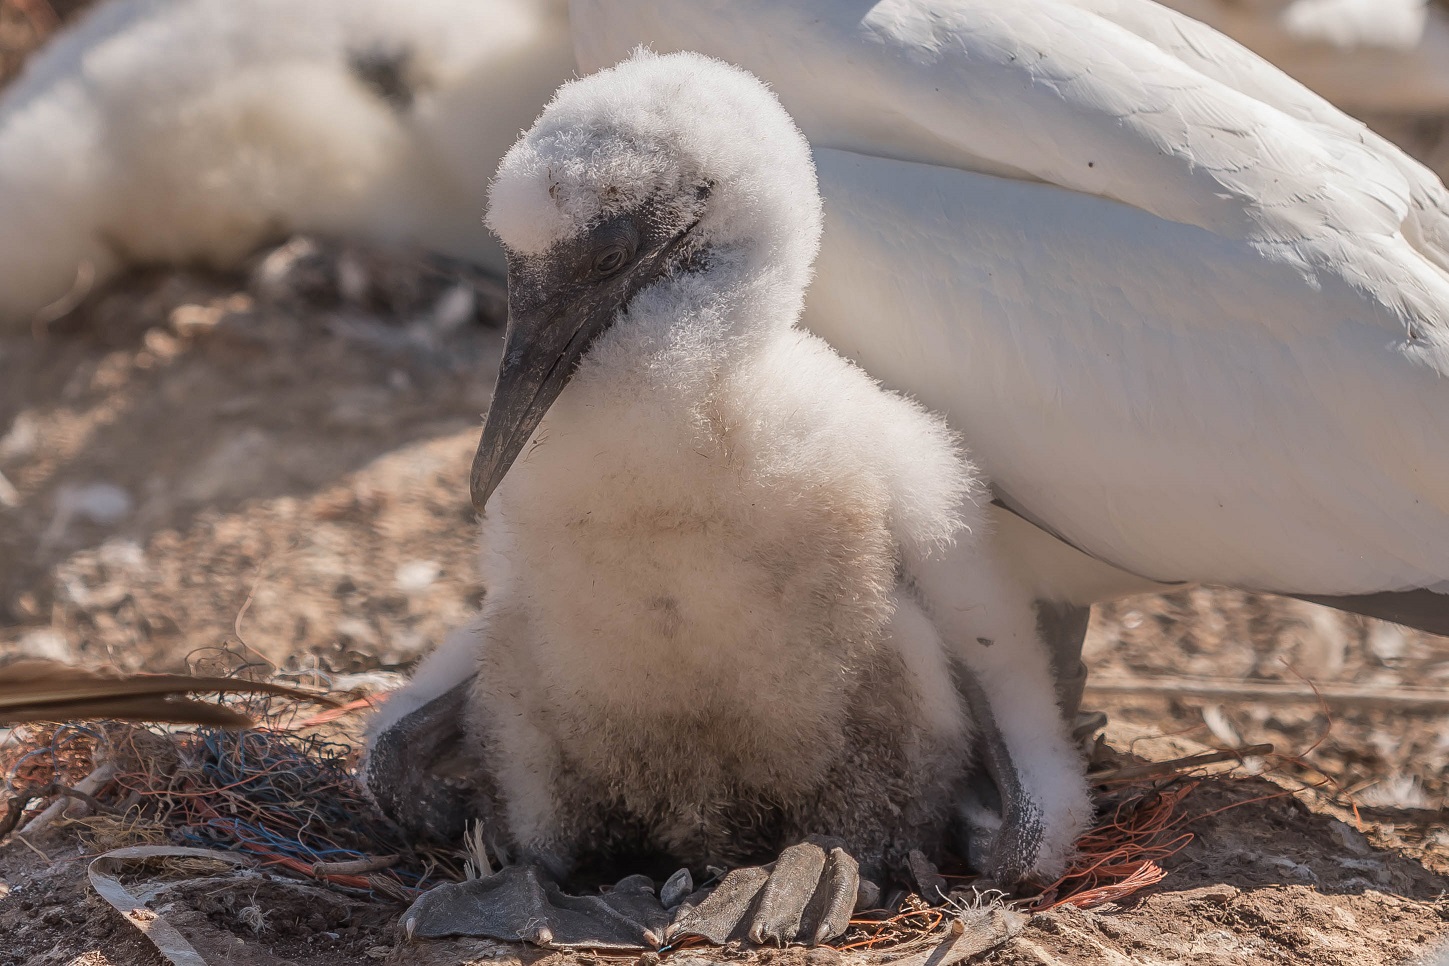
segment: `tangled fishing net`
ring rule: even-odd
[[[200,728],[179,729],[111,723],[34,727],[17,730],[0,750],[0,772],[11,795],[4,825],[20,825],[21,812],[34,817],[55,798],[82,798],[100,814],[87,823],[106,832],[108,845],[165,839],[173,844],[247,853],[271,871],[313,880],[353,895],[383,901],[405,901],[440,881],[463,878],[461,861],[448,853],[419,850],[407,843],[374,808],[355,773],[360,744],[357,715],[329,712],[304,718],[295,702],[268,698],[235,700],[235,705],[260,723],[256,728],[240,731]],[[363,709],[371,702],[365,699],[343,707],[349,713]],[[96,788],[76,794],[89,776]]]

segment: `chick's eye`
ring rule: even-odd
[[[599,276],[611,275],[619,271],[627,262],[629,255],[625,248],[621,246],[611,246],[597,253],[594,259],[592,267],[594,273]]]

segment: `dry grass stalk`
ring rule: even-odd
[[[1440,688],[1387,687],[1380,685],[1324,684],[1309,686],[1267,681],[1198,679],[1171,677],[1138,678],[1089,678],[1086,691],[1095,695],[1158,695],[1175,698],[1184,697],[1215,701],[1247,701],[1273,704],[1312,703],[1395,710],[1415,709],[1449,711],[1449,694]]]

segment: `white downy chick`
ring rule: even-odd
[[[203,263],[227,268],[276,235],[300,231],[418,245],[502,268],[502,256],[463,200],[481,196],[487,172],[474,162],[499,157],[573,65],[564,4],[550,0],[438,0],[401,6],[390,0],[113,0],[97,7],[31,59],[0,102],[0,326],[24,324],[43,306],[66,295],[78,278],[96,284],[137,263]]]
[[[696,54],[638,54],[619,66],[565,86],[499,168],[487,221],[509,252],[510,321],[504,360],[474,469],[474,504],[484,507],[484,614],[474,630],[452,636],[386,710],[375,732],[387,730],[476,672],[467,713],[468,744],[487,776],[479,811],[500,848],[563,873],[582,857],[634,850],[662,852],[687,865],[763,861],[814,832],[839,837],[869,875],[890,870],[913,848],[938,855],[950,833],[978,739],[990,743],[989,763],[1008,772],[1005,878],[1059,873],[1090,811],[1077,762],[1067,747],[1029,601],[1005,616],[990,609],[1000,588],[985,564],[980,588],[951,588],[947,600],[962,612],[942,619],[917,583],[933,557],[970,558],[982,527],[983,487],[941,421],[877,383],[796,325],[820,233],[821,209],[808,145],[770,92],[750,74]],[[1033,749],[1003,746],[995,719],[1038,713],[1048,764],[1005,760]],[[1011,649],[1025,653],[1026,677],[1008,692],[1018,711],[996,712],[987,682],[1012,675]],[[1034,781],[1058,792],[1064,806],[1043,799]],[[1020,631],[1022,642],[989,646]]]

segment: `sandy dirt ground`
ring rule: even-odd
[[[0,337],[0,657],[33,656],[146,670],[235,668],[239,660],[300,681],[326,683],[400,671],[473,612],[485,590],[474,577],[475,523],[465,476],[500,346],[498,290],[464,270],[412,252],[380,252],[311,239],[285,239],[233,275],[172,271],[133,274],[39,333]],[[1449,748],[1444,708],[1381,697],[1449,679],[1449,641],[1297,603],[1204,588],[1100,609],[1087,648],[1094,675],[1118,687],[1089,695],[1089,705],[1110,713],[1110,745],[1160,761],[1207,749],[1270,742],[1276,749],[1198,787],[1180,806],[1194,840],[1165,863],[1167,878],[1129,899],[1088,911],[1065,907],[1032,916],[1019,936],[985,957],[985,963],[1321,963],[1370,966],[1421,961],[1449,929],[1449,833],[1442,828]],[[165,915],[213,964],[456,963],[543,955],[480,943],[399,944],[392,927],[400,908],[259,871],[198,881],[171,894]],[[37,836],[0,845],[0,964],[163,964],[142,935],[95,895],[84,875],[87,858],[109,846],[79,824],[62,822]],[[25,5],[0,1],[0,82],[45,29]],[[1257,701],[1186,694],[1181,682],[1205,678],[1277,684],[1306,696]],[[823,950],[752,954],[755,959],[824,964],[870,956]],[[550,953],[550,962],[593,957]]]

